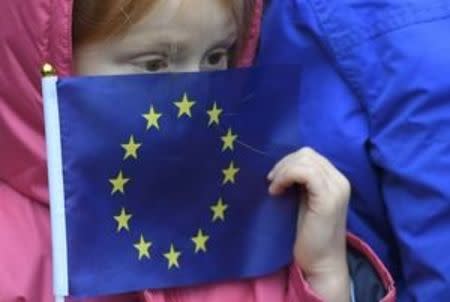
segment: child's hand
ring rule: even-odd
[[[301,188],[299,197],[300,205],[294,254],[295,261],[301,268],[312,287],[328,301],[349,301],[349,275],[346,258],[346,221],[347,209],[350,193],[350,185],[348,180],[325,158],[310,148],[304,148],[287,156],[277,163],[267,177],[271,181],[269,192],[274,195],[282,194],[285,190],[293,185],[298,184]]]

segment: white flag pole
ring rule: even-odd
[[[42,84],[42,91],[44,107],[45,127],[47,154],[50,206],[52,245],[53,271],[53,283],[55,299],[56,302],[64,302],[65,298],[69,294],[68,289],[68,272],[67,249],[66,230],[64,189],[61,146],[60,126],[58,100],[56,84],[58,79],[54,68],[49,64],[44,64],[42,71],[43,75]]]

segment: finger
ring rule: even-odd
[[[338,168],[333,165],[330,160],[318,153],[317,152],[315,156],[318,164],[322,167],[324,172],[327,176],[327,180],[330,185],[331,188],[341,190],[346,190],[349,188],[350,184],[348,180],[344,175],[344,174],[339,171]]]
[[[306,164],[308,164],[315,165],[318,170],[319,168],[321,172],[322,172],[325,177],[331,177],[332,175],[330,174],[329,167],[324,163],[324,159],[325,159],[322,155],[313,149],[309,147],[304,147],[306,148],[301,149],[299,153],[299,160],[300,160]]]
[[[326,192],[329,196],[333,196],[334,206],[338,208],[344,209],[348,203],[351,195],[351,185],[349,181],[338,169],[333,166],[331,162],[324,157],[321,157],[321,160],[317,159],[318,164],[324,166],[327,175],[325,180],[328,188]]]
[[[269,187],[269,192],[274,195],[282,194],[285,190],[295,184],[303,185],[307,191],[306,194],[313,196],[319,194],[321,186],[323,186],[323,178],[322,173],[318,171],[316,167],[309,165],[298,164],[294,165],[286,165],[285,168],[278,172]]]
[[[267,177],[270,181],[274,179],[275,175],[288,163],[294,160],[294,159],[298,159],[298,160],[304,157],[308,158],[311,153],[315,153],[313,149],[309,147],[304,147],[299,150],[295,152],[289,154],[282,158],[274,167],[269,173]]]
[[[305,157],[314,162],[320,167],[322,171],[325,176],[325,181],[328,189],[334,192],[339,192],[349,190],[350,183],[346,177],[324,156],[317,152],[311,148],[304,148],[303,153]]]
[[[278,172],[285,166],[287,162],[291,161],[294,156],[296,156],[296,152],[288,154],[284,157],[279,161],[278,161],[272,169],[268,174],[267,179],[270,181],[272,181],[275,177]]]
[[[293,168],[298,169],[303,166],[303,169],[308,169],[316,172],[311,177],[324,177],[325,174],[323,172],[321,166],[317,163],[317,159],[314,152],[311,148],[305,147],[296,152],[290,154],[282,159],[274,168],[270,176],[270,180],[275,180],[281,175],[287,173],[286,171]],[[285,188],[281,190],[285,191]],[[279,192],[274,194],[280,194]],[[326,189],[325,187],[321,189]]]

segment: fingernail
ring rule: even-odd
[[[273,180],[274,173],[273,170],[272,171],[271,170],[267,176],[267,179],[271,181]]]

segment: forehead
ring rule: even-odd
[[[205,39],[212,38],[218,39],[221,36],[229,36],[236,33],[237,29],[236,19],[233,13],[231,1],[217,0],[161,0],[156,2],[150,11],[141,18],[139,22],[131,27],[127,33],[128,39],[138,39],[144,37],[151,39],[160,38],[160,39],[169,38],[183,41],[191,39],[194,32],[197,36],[201,36]]]

